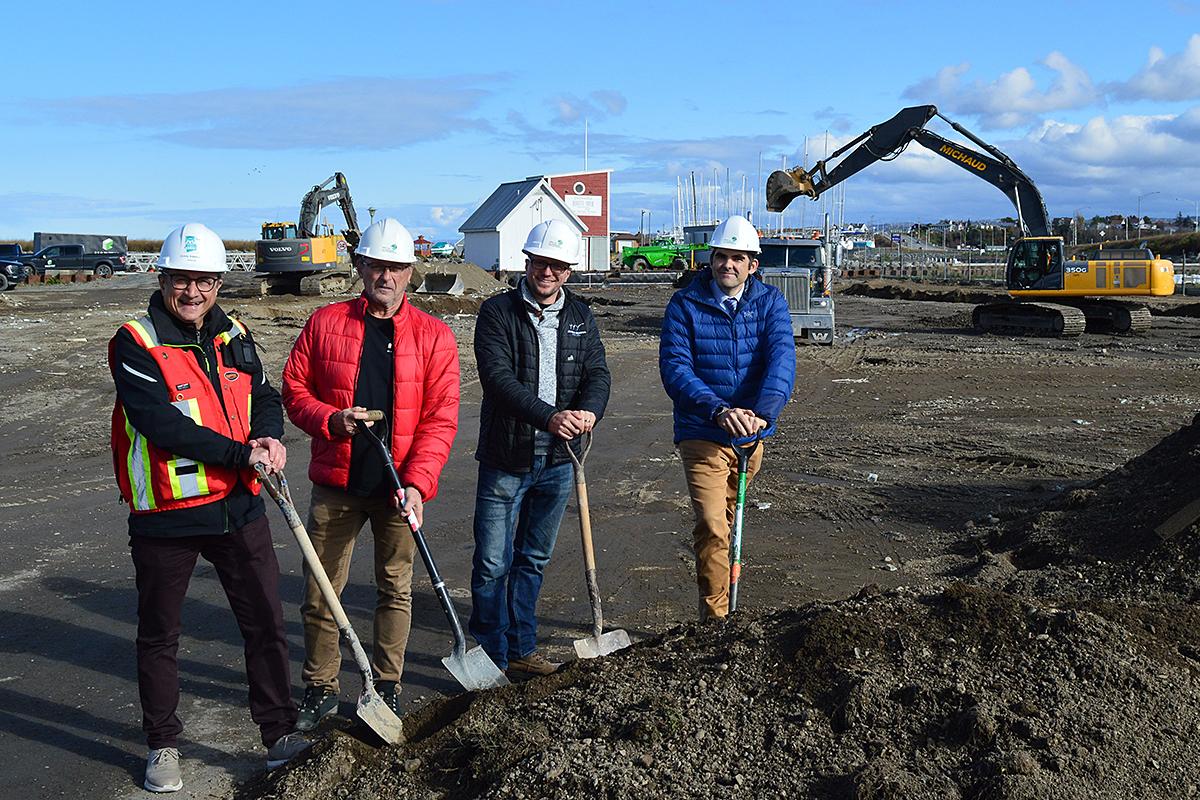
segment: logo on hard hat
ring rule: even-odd
[[[735,243],[737,242],[737,235],[733,235],[729,237],[730,242]]]
[[[392,243],[385,248],[386,249],[393,252],[397,251],[398,247],[397,243]]]
[[[559,239],[552,242],[552,246],[559,248],[563,247],[563,243],[564,244],[562,239]]]
[[[197,246],[196,237],[192,235],[188,235],[184,237],[184,248],[185,252],[193,252],[197,250]]]

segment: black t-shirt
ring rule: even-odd
[[[386,416],[384,422],[375,424],[374,431],[382,430],[378,426],[385,425],[390,437],[384,440],[390,445],[392,422],[394,383],[394,356],[393,352],[394,324],[391,318],[379,318],[366,313],[363,349],[354,400],[355,405],[372,410],[382,410]],[[361,433],[353,436],[347,493],[362,497],[386,497],[392,494],[393,488],[381,455],[375,445]]]

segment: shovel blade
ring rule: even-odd
[[[631,642],[629,635],[625,630],[614,630],[602,634],[597,637],[589,637],[575,641],[574,646],[577,656],[582,659],[601,657],[630,646]]]
[[[510,683],[505,675],[479,645],[458,656],[452,654],[442,659],[442,663],[457,681],[468,691],[476,691],[500,687]]]
[[[403,740],[403,733],[402,722],[377,692],[371,688],[364,691],[360,697],[357,706],[357,715],[366,725],[388,744],[400,744]]]

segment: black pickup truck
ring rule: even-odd
[[[0,243],[0,291],[11,289],[24,280],[27,268],[20,260],[21,255],[25,255],[18,243]]]
[[[85,252],[83,245],[77,244],[56,244],[45,247],[31,255],[21,255],[18,260],[38,274],[44,274],[47,269],[78,270],[90,271],[98,277],[110,277],[114,272],[126,270],[127,257],[124,252]]]

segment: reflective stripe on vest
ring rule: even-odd
[[[133,427],[118,400],[114,409],[113,428],[114,464],[118,465],[118,478],[133,512],[150,512],[198,505],[226,496],[240,480],[256,495],[259,487],[252,472],[218,465],[206,465],[156,447]],[[161,371],[168,402],[196,424],[245,443],[249,437],[252,378],[224,362],[220,347],[249,332],[239,321],[232,320],[229,328],[214,338],[219,389],[214,388],[201,363],[183,351],[189,348],[161,344],[151,319],[148,315],[125,323],[125,327],[139,345],[152,353]],[[205,408],[212,418],[205,419]]]

